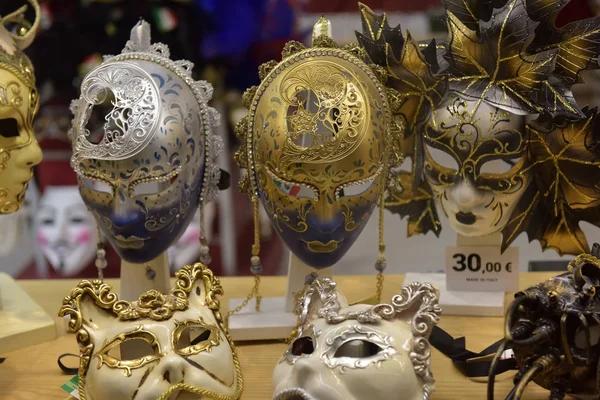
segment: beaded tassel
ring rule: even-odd
[[[96,256],[95,265],[98,271],[98,279],[103,280],[103,270],[107,267],[106,252],[102,238],[102,233],[97,225],[97,251]]]
[[[205,216],[204,210],[203,203],[201,200],[200,217],[200,261],[204,266],[208,266],[212,260],[210,256],[210,249],[207,240],[205,236]]]
[[[385,251],[386,247],[384,241],[384,197],[383,194],[380,198],[379,211],[379,245],[378,247],[379,255],[375,264],[375,269],[378,271],[377,276],[377,283],[376,290],[377,302],[380,303],[383,289],[383,279],[384,281],[383,273],[387,266],[387,261],[385,255]]]

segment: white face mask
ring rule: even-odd
[[[183,267],[177,273],[174,287],[167,296],[152,290],[141,295],[138,301],[131,303],[119,300],[108,285],[98,280],[81,282],[64,301],[59,316],[70,315],[69,330],[76,333],[81,353],[79,376],[79,392],[81,400],[115,400],[120,399],[153,400],[173,399],[180,392],[190,393],[202,399],[235,400],[240,399],[243,386],[240,366],[234,346],[220,314],[218,297],[223,291],[218,279],[213,276],[212,272],[201,264]]]
[[[525,144],[526,146],[525,118],[497,108],[482,101],[475,111],[478,102],[464,99],[454,95],[444,106],[434,111],[436,124],[430,123],[426,128],[424,137],[425,153],[424,174],[433,191],[438,210],[444,213],[453,229],[465,236],[482,236],[501,231],[507,224],[519,200],[525,192],[531,180],[530,172],[522,172],[526,166]]]
[[[430,349],[427,339],[441,312],[438,302],[438,292],[431,285],[415,283],[403,288],[400,295],[394,297],[391,303],[372,306],[361,304],[349,306],[341,293],[336,291],[335,283],[328,279],[320,279],[311,285],[301,305],[299,333],[274,370],[273,381],[275,392],[274,400],[385,400],[398,398],[398,393],[402,393],[402,400],[426,400],[434,389],[430,365]]]
[[[93,216],[87,209],[81,197],[77,186],[65,186],[63,187],[48,187],[41,199],[39,208],[36,216],[37,240],[50,264],[58,273],[64,276],[75,275],[88,265],[94,259],[97,249],[97,233],[96,226]]]

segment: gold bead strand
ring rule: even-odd
[[[377,303],[381,302],[382,293],[383,291],[384,277],[383,273],[387,265],[385,254],[385,250],[386,248],[384,240],[384,195],[382,194],[380,198],[379,211],[379,245],[378,247],[379,255],[375,264],[375,269],[378,271],[376,279],[377,279],[376,288],[376,295]]]

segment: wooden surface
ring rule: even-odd
[[[53,341],[2,355],[6,360],[0,366],[0,400],[66,399],[66,395],[59,387],[71,377],[62,373],[56,364],[57,356],[63,353],[78,353],[74,335],[69,334]],[[244,375],[244,400],[267,400],[272,398],[271,376],[273,368],[286,348],[284,343],[238,343],[238,349]],[[486,386],[485,379],[471,380],[461,375],[452,365],[451,361],[433,348],[433,368],[437,391],[432,395],[431,400],[444,400],[485,399]],[[480,351],[503,336],[503,319],[496,317],[463,317],[443,316],[439,325],[453,336],[467,336],[467,348],[473,351]],[[58,310],[62,299],[76,285],[77,281],[20,281],[21,286],[44,308],[54,315]],[[338,287],[344,292],[349,301],[365,298],[374,292],[375,276],[336,276]],[[249,292],[252,286],[252,278],[223,278],[222,283],[226,293],[220,304],[225,305],[232,296],[238,297]],[[260,292],[265,296],[284,296],[286,286],[285,277],[265,277]],[[401,287],[403,276],[386,276],[383,300],[389,299]],[[510,391],[513,373],[509,372],[499,377],[496,386],[496,395],[498,399],[505,397]],[[520,287],[524,288],[534,283],[552,277],[554,273],[527,273],[521,275]],[[548,392],[532,383],[526,391],[523,400],[547,400]],[[118,281],[108,281],[118,289]]]
[[[56,330],[54,318],[50,314],[46,312],[33,300],[28,295],[26,291],[22,289],[16,281],[6,273],[0,273],[0,298],[4,307],[0,311],[0,354],[24,348],[33,345],[56,339]]]

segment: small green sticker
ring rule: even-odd
[[[61,386],[62,389],[68,393],[73,397],[77,399],[79,399],[78,388],[78,375],[76,375],[73,377],[67,382]]]

